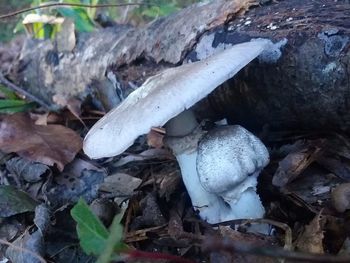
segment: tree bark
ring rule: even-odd
[[[349,47],[350,33],[350,6],[348,1],[309,1],[289,0],[276,3],[265,7],[252,9],[245,16],[243,21],[237,20],[215,31],[214,44],[241,41],[257,37],[265,37],[277,41],[286,38],[288,43],[282,47],[282,55],[276,63],[262,63],[257,60],[244,70],[235,78],[217,90],[203,102],[202,112],[207,112],[208,104],[213,109],[217,116],[228,116],[232,122],[240,123],[247,127],[260,127],[267,123],[272,129],[320,129],[349,131],[350,111],[350,51]],[[248,21],[252,22],[248,25],[243,25]]]
[[[27,87],[30,92],[52,104],[52,95],[58,94],[67,97],[77,97],[83,99],[88,95],[98,93],[109,72],[113,72],[124,96],[131,92],[134,85],[140,85],[149,76],[165,68],[180,64],[184,61],[201,59],[227,46],[257,38],[268,38],[275,42],[281,42],[281,56],[276,49],[275,57],[255,60],[236,77],[225,84],[197,105],[196,110],[203,117],[228,117],[232,122],[239,123],[249,128],[258,128],[267,123],[274,129],[337,129],[349,131],[350,113],[350,48],[350,6],[348,1],[321,0],[317,1],[287,0],[273,1],[260,1],[265,3],[260,5],[253,1],[219,1],[209,4],[197,4],[168,17],[157,20],[143,28],[136,28],[124,26],[102,30],[91,34],[79,34],[77,45],[72,53],[56,53],[54,44],[49,41],[40,42],[28,41],[17,65],[10,76],[21,85]]]

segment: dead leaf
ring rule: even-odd
[[[150,149],[138,154],[131,154],[118,160],[113,166],[116,167],[120,167],[128,163],[138,161],[144,161],[152,159],[160,159],[173,160],[174,158],[173,156],[168,150],[164,149]]]
[[[48,124],[47,120],[49,115],[49,112],[43,114],[39,114],[31,113],[30,114],[31,119],[35,122],[36,125],[46,125]]]
[[[105,192],[111,193],[113,197],[116,197],[118,205],[126,199],[130,198],[134,193],[134,190],[139,187],[142,182],[142,180],[124,173],[115,173],[105,178],[103,183],[100,186],[99,190]]]
[[[331,197],[331,192],[330,190],[338,184],[342,182],[342,180],[334,175],[329,173],[323,169],[318,166],[312,165],[302,172],[300,177],[287,185],[283,191],[284,194],[288,195],[292,194],[296,196],[305,203],[309,208],[313,207],[312,211],[321,204],[326,205]]]
[[[346,240],[345,240],[341,249],[338,254],[339,255],[350,255],[350,238],[346,238]]]
[[[331,215],[324,215],[325,224],[324,225],[324,229],[325,236],[323,244],[327,253],[335,254],[339,252],[343,248],[341,247],[345,248],[344,245],[346,246],[345,242],[349,235],[348,235],[349,218],[347,217],[343,219],[338,217],[335,217]]]
[[[6,116],[0,123],[0,149],[6,153],[13,152],[24,158],[52,166],[56,164],[59,170],[62,171],[65,165],[73,160],[75,156],[82,146],[82,140],[79,135],[70,129],[60,125],[50,125],[46,126],[36,125],[34,123],[30,118],[28,114],[19,113],[14,115]]]
[[[36,125],[41,125],[56,124],[60,124],[64,123],[64,121],[63,116],[53,112],[49,112],[47,113],[40,114],[34,113],[30,113],[30,118],[34,121]]]
[[[321,142],[311,142],[311,143],[298,151],[289,153],[284,159],[279,162],[279,166],[274,175],[272,181],[273,185],[280,187],[284,187],[286,185],[290,182],[294,180],[319,156],[323,148],[320,146]]]
[[[65,98],[63,95],[57,94],[52,97],[52,98],[55,103],[63,107],[66,107],[69,111],[75,117],[85,126],[85,124],[81,118],[80,119],[81,113],[81,101],[77,99],[73,98],[68,98],[70,99]]]
[[[316,159],[317,163],[321,166],[325,168],[339,177],[349,181],[350,177],[350,138],[344,135],[336,133],[333,133],[327,140],[325,143],[325,152]]]
[[[1,185],[0,188],[0,218],[9,217],[13,215],[30,211],[33,211],[38,203],[34,200],[26,193],[22,191],[16,189],[15,187],[7,185]]]
[[[52,181],[48,185],[46,191],[46,197],[49,202],[54,206],[62,206],[68,203],[74,203],[78,201],[80,197],[83,197],[88,203],[95,199],[98,193],[98,189],[100,185],[103,181],[106,175],[105,169],[101,169],[86,161],[75,157],[75,160],[67,165],[64,169],[63,172],[55,176]]]
[[[164,174],[164,175],[161,179],[161,180],[159,184],[159,196],[161,197],[165,197],[168,202],[170,200],[170,196],[177,191],[182,180],[181,181],[181,176],[178,169],[176,171]]]
[[[6,255],[12,262],[25,263],[35,263],[46,262],[43,260],[43,256],[45,253],[45,242],[44,237],[47,231],[50,224],[50,213],[48,208],[44,205],[39,205],[35,210],[34,225],[35,223],[36,228],[28,229],[24,234],[20,236],[12,243],[15,246],[9,246],[6,251]],[[23,249],[17,249],[21,247]]]
[[[49,169],[49,167],[41,163],[39,163],[33,162],[27,159],[19,157],[15,157],[6,161],[6,167],[9,172],[19,177],[20,178],[22,178],[27,182],[35,183],[43,179],[44,175],[48,173]]]
[[[121,209],[117,206],[116,207],[115,203],[108,199],[104,198],[98,198],[93,201],[89,206],[92,212],[102,221],[104,225],[108,227],[112,222],[115,215],[121,213]]]
[[[11,217],[5,220],[3,218],[2,221],[0,225],[0,236],[2,240],[7,240],[5,241],[13,240],[16,236],[20,235],[19,234],[23,229],[23,224],[19,223],[14,217]],[[1,257],[2,256],[0,252],[0,259]]]
[[[151,193],[148,193],[140,202],[140,207],[142,215],[138,216],[135,217],[132,222],[129,229],[134,230],[139,229],[145,227],[160,226],[166,224],[166,220],[163,215],[161,211],[158,203],[155,194]]]
[[[317,253],[322,254],[324,253],[323,244],[323,240],[324,236],[323,231],[323,227],[324,223],[322,219],[321,212],[319,214],[315,216],[311,222],[307,225],[306,225],[304,230],[303,232],[299,237],[296,242],[296,246],[300,251],[312,253]]]
[[[350,160],[335,154],[331,155],[320,156],[317,160],[317,163],[328,170],[329,171],[333,173],[339,177],[345,180],[350,180]]]
[[[162,148],[164,146],[163,139],[165,135],[165,132],[161,132],[161,130],[153,128],[152,128],[150,132],[147,135],[147,144],[151,147],[158,149]]]
[[[269,247],[277,243],[276,242],[275,238],[268,236],[258,236],[253,234],[247,233],[242,233],[233,229],[228,226],[219,226],[219,232],[221,236],[220,240],[225,240],[225,242],[235,242],[240,243],[241,247],[246,246],[247,250],[251,247]],[[253,262],[257,263],[261,262],[276,262],[276,260],[272,258],[254,255],[249,253],[245,254],[235,253],[232,250],[232,253],[217,250],[217,251],[210,253],[210,256],[213,261],[211,262],[230,262],[234,263]],[[210,235],[205,238],[210,239]],[[219,261],[214,259],[219,258]]]

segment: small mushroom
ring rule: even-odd
[[[259,197],[256,192],[257,178],[260,172],[269,163],[269,154],[263,143],[251,133],[239,125],[222,126],[209,131],[200,142],[198,147],[197,168],[200,183],[205,190],[218,196],[227,204],[230,209],[227,209],[226,213],[221,214],[221,221],[231,220],[234,218],[262,218],[265,212]]]
[[[183,180],[192,202],[193,206],[199,213],[201,217],[210,223],[216,223],[226,220],[236,219],[238,217],[232,217],[231,207],[224,201],[224,197],[218,195],[221,190],[208,191],[202,185],[197,172],[197,146],[204,134],[199,125],[190,107],[206,96],[222,83],[231,78],[241,69],[268,47],[268,41],[263,39],[236,45],[212,56],[204,60],[168,69],[155,76],[150,78],[139,88],[132,93],[118,106],[107,114],[93,126],[85,138],[84,143],[84,152],[92,158],[98,158],[114,156],[120,154],[133,144],[134,140],[140,135],[148,133],[152,128],[166,124],[167,143],[174,153],[179,163]],[[255,156],[251,161],[246,161],[241,165],[247,165],[255,162],[254,168],[240,168],[248,171],[256,172],[266,164],[266,156],[261,160]],[[260,146],[248,145],[244,153],[249,153],[253,151],[266,153],[266,149]],[[256,186],[256,175],[253,175],[250,183],[251,187],[240,187],[248,192]],[[248,144],[252,142],[257,142],[257,139],[247,135]],[[246,199],[260,199],[249,194]],[[260,217],[264,213],[260,212],[256,215]],[[255,217],[255,216],[247,213],[248,217]],[[204,150],[201,158],[205,158]],[[262,210],[261,204],[257,209]],[[242,179],[242,183],[249,182]]]
[[[49,16],[45,15],[33,14],[30,14],[26,15],[22,22],[22,23],[25,27],[26,31],[30,34],[34,34],[38,33],[34,31],[37,29],[33,28],[33,24],[40,23],[46,24],[59,25],[63,24],[63,23],[65,19],[61,17]]]

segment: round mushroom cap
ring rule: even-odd
[[[208,132],[199,143],[197,161],[197,169],[200,181],[204,188],[209,192],[218,194],[233,190],[239,186],[244,181],[250,176],[258,177],[259,172],[269,163],[269,154],[264,144],[255,136],[244,128],[238,125],[224,126],[218,127]],[[249,186],[245,186],[242,191],[246,190]],[[250,186],[256,188],[255,184]]]
[[[267,48],[268,44],[268,40],[261,39],[256,41],[248,42],[236,45],[214,55],[204,60],[168,69],[150,78],[139,88],[130,94],[122,103],[107,114],[93,126],[85,138],[83,147],[84,151],[89,157],[94,158],[110,157],[120,154],[133,144],[134,140],[140,135],[148,133],[152,127],[162,126],[170,119],[187,109],[206,96],[222,83],[231,78],[240,70]]]

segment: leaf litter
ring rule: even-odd
[[[14,184],[27,191],[35,184],[37,195],[31,190],[27,198],[38,200],[28,207],[14,210],[7,216],[16,217],[27,225],[28,229],[4,228],[13,231],[9,239],[14,245],[29,249],[38,255],[46,256],[41,247],[45,243],[47,255],[60,261],[73,255],[84,255],[78,247],[65,247],[77,239],[71,217],[67,222],[69,208],[82,197],[91,204],[91,208],[106,226],[110,225],[114,216],[121,208],[126,210],[121,222],[124,226],[123,237],[125,244],[151,251],[161,249],[171,254],[176,254],[186,258],[216,262],[276,262],[270,257],[254,254],[257,247],[266,247],[272,250],[283,246],[283,234],[277,230],[274,236],[261,236],[239,232],[241,222],[232,222],[233,227],[221,226],[216,230],[199,219],[192,209],[174,158],[161,142],[163,137],[156,134],[149,135],[148,140],[141,140],[123,156],[95,162],[88,160],[83,156],[76,156],[81,146],[80,136],[65,127],[59,136],[64,141],[59,143],[57,137],[48,147],[46,142],[57,135],[58,130],[48,128],[56,125],[35,125],[28,115],[21,114],[3,118],[0,129],[16,131],[14,138],[30,138],[29,142],[21,145],[10,136],[7,141],[2,137],[5,152],[13,152],[22,157],[11,156],[2,162],[6,170],[2,177],[2,182]],[[332,134],[310,139],[306,136],[302,139],[292,140],[281,137],[278,142],[271,141],[267,144],[271,150],[271,163],[264,171],[261,180],[261,195],[267,210],[267,217],[290,225],[293,235],[293,245],[289,246],[290,252],[299,251],[317,253],[331,252],[336,254],[346,250],[347,235],[340,230],[349,223],[345,212],[338,210],[336,201],[345,202],[348,196],[338,197],[336,189],[347,182],[350,157],[350,148],[346,142],[348,137]],[[46,225],[49,221],[50,227],[39,228],[37,212],[33,212],[39,202],[48,204],[52,216],[43,220]],[[253,255],[227,252],[221,240],[229,242],[240,242],[245,250],[250,251]],[[17,259],[14,252],[6,252],[7,257],[22,261],[26,254],[24,249]],[[214,250],[204,254],[203,240],[211,241],[210,246]],[[41,155],[46,154],[50,148],[55,152],[49,155],[50,161],[45,163]],[[35,213],[32,221],[18,217],[27,213]],[[24,154],[30,147],[39,148],[33,155]],[[58,153],[66,153],[65,159],[57,158]],[[54,240],[57,234],[64,236],[63,240]],[[70,142],[76,138],[76,147],[71,147]],[[35,262],[36,256],[22,262]],[[81,258],[87,261],[94,257],[88,255]],[[116,240],[116,236],[108,238],[108,234],[105,239]],[[54,163],[63,170],[55,169]],[[94,242],[88,237],[83,240]],[[157,148],[150,148],[147,143]],[[47,116],[43,116],[44,123]],[[21,201],[12,201],[25,204]]]
[[[51,166],[56,165],[59,170],[62,171],[65,165],[73,160],[75,156],[82,146],[82,139],[77,133],[70,129],[60,125],[49,125],[45,126],[41,125],[35,125],[28,115],[20,113],[6,116],[0,121],[0,149],[7,153],[13,152],[24,158]]]
[[[191,207],[189,198],[182,183],[179,169],[172,155],[163,143],[164,132],[156,127],[144,138],[140,140],[122,156],[95,162],[78,153],[81,148],[81,138],[87,130],[83,121],[80,101],[57,96],[53,99],[59,104],[66,107],[79,123],[72,129],[56,124],[69,117],[56,114],[37,114],[35,118],[23,113],[3,116],[0,123],[0,149],[9,155],[1,159],[2,169],[0,176],[0,226],[1,240],[11,242],[13,246],[0,245],[0,259],[10,258],[14,262],[40,262],[40,256],[55,262],[66,262],[74,257],[75,262],[96,262],[96,257],[85,255],[76,244],[79,238],[83,249],[99,257],[99,262],[108,262],[111,258],[115,243],[148,251],[163,251],[201,262],[276,262],[279,254],[294,259],[306,254],[292,254],[299,251],[318,254],[307,254],[310,261],[326,260],[325,253],[349,255],[349,215],[350,139],[345,135],[336,133],[324,134],[275,134],[271,132],[266,143],[271,153],[271,161],[260,178],[259,192],[267,211],[266,217],[285,227],[284,232],[277,228],[273,228],[274,235],[264,236],[244,232],[240,221],[220,225],[214,228],[198,218]],[[125,214],[113,219],[119,210],[125,210]],[[73,49],[75,44],[70,41],[65,49]],[[70,208],[77,202],[71,213],[77,225],[69,214]],[[83,201],[81,197],[90,203],[90,207]],[[78,237],[75,231],[75,225],[78,230]]]

